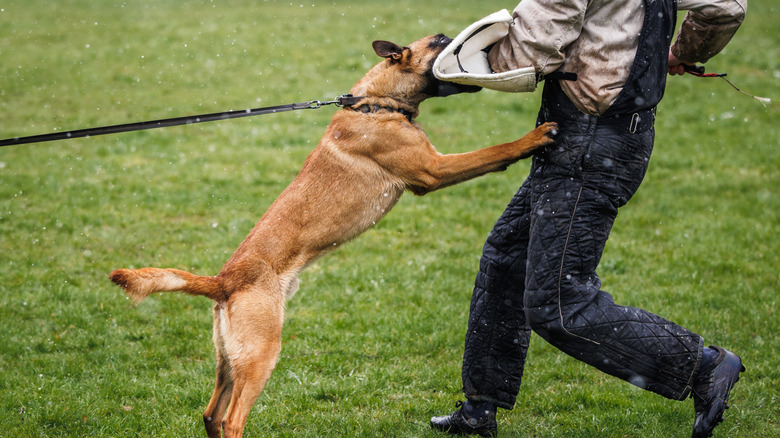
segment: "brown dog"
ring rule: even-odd
[[[208,297],[216,302],[213,312],[213,340],[216,348],[217,374],[214,392],[204,414],[205,426],[209,437],[240,437],[251,408],[272,373],[280,353],[285,301],[297,290],[299,272],[316,258],[356,237],[381,219],[395,204],[405,189],[419,195],[491,172],[502,170],[539,147],[554,142],[550,136],[555,126],[551,124],[542,125],[521,139],[468,153],[448,155],[439,154],[414,118],[422,101],[430,97],[479,90],[438,81],[431,73],[433,61],[451,40],[443,35],[425,37],[404,48],[382,40],[373,43],[376,53],[386,59],[373,68],[350,90],[354,95],[364,97],[359,102],[336,113],[319,144],[306,160],[300,173],[269,208],[216,277],[200,276],[179,270],[147,268],[135,270],[119,269],[110,278],[137,302],[157,291],[176,291]]]

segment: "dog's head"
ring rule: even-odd
[[[463,85],[439,80],[433,74],[433,64],[437,57],[452,40],[443,34],[426,37],[416,41],[409,45],[404,47],[388,41],[373,41],[373,48],[378,56],[385,58],[384,62],[375,67],[374,74],[370,73],[364,79],[371,83],[365,83],[368,94],[405,100],[410,103],[416,104],[430,97],[440,97],[467,92],[478,92],[480,87]]]

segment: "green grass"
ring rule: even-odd
[[[153,297],[134,308],[106,277],[116,267],[169,266],[214,275],[266,208],[294,176],[324,130],[333,108],[249,119],[0,149],[0,437],[69,437],[204,436],[200,417],[211,392],[214,362],[210,336],[210,301],[182,296]],[[369,46],[374,38],[406,43],[432,32],[454,34],[481,16],[512,4],[501,2],[337,1],[147,1],[143,2],[6,0],[0,8],[0,138],[332,97],[347,91],[377,59]],[[460,359],[472,284],[483,240],[529,169],[526,161],[506,171],[420,198],[407,195],[380,225],[304,272],[301,289],[288,306],[282,356],[275,373],[248,420],[247,436],[350,436],[435,437],[426,421],[451,409],[460,396]],[[766,108],[715,79],[672,78],[658,116],[656,149],[643,188],[621,212],[602,262],[603,283],[619,302],[657,312],[742,355],[748,370],[735,390],[726,422],[717,429],[716,437],[780,437],[778,285],[780,281],[780,136],[778,104]],[[517,409],[500,414],[501,437],[688,437],[693,414],[692,404],[669,401],[602,374],[570,358],[534,336]],[[460,152],[516,138],[532,128],[540,94],[515,95],[486,92],[426,102],[420,120],[441,152]],[[780,100],[779,6],[772,0],[752,0],[747,20],[728,49],[707,66],[712,71],[727,71],[733,82],[748,91]]]

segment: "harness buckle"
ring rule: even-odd
[[[629,128],[629,133],[634,134],[636,133],[641,119],[639,113],[634,113],[632,116]]]

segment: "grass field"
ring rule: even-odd
[[[333,107],[247,119],[0,149],[0,437],[204,437],[200,417],[212,390],[214,364],[209,300],[175,295],[152,297],[135,308],[106,277],[116,267],[166,266],[214,275],[271,202],[291,180],[325,129]],[[330,98],[347,91],[377,59],[369,44],[375,38],[407,43],[431,32],[453,35],[479,17],[514,4],[503,2],[421,2],[206,0],[198,1],[6,0],[0,6],[0,138],[201,113]],[[505,171],[423,197],[404,196],[387,218],[359,239],[315,264],[301,276],[302,288],[288,306],[281,361],[249,418],[247,437],[434,437],[427,419],[450,411],[460,395],[460,359],[472,284],[484,237],[527,173],[529,162],[522,162]],[[733,393],[732,406],[715,437],[780,437],[779,297],[780,264],[780,105],[765,107],[716,79],[672,78],[658,115],[656,148],[645,183],[617,220],[600,272],[604,285],[621,304],[639,306],[665,316],[742,355],[748,370]],[[640,390],[579,363],[534,336],[517,408],[499,415],[501,437],[689,437],[693,402],[673,402]],[[533,127],[540,93],[517,95],[482,92],[426,102],[420,120],[441,152],[460,152],[517,138]],[[727,50],[707,64],[710,71],[725,71],[739,87],[780,100],[780,7],[775,0],[751,0],[747,21]]]

